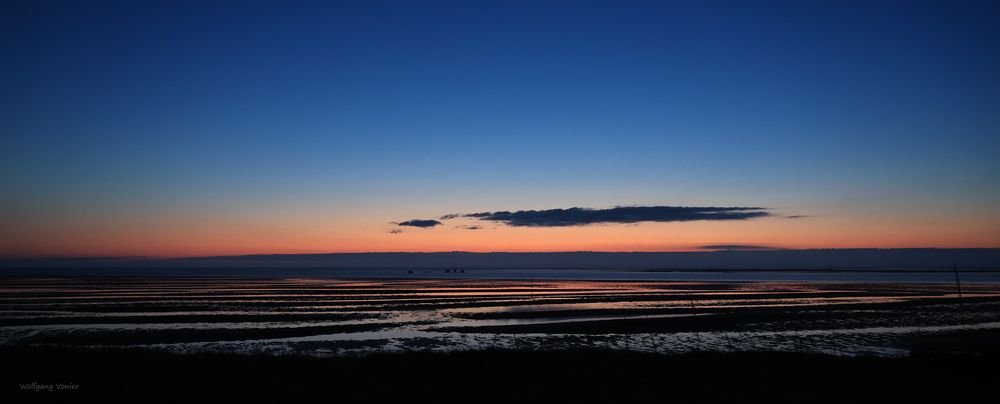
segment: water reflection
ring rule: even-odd
[[[995,283],[967,284],[959,302],[950,283],[856,282],[775,282],[532,280],[458,280],[212,279],[61,279],[43,279],[12,279],[0,288],[0,343],[51,343],[77,345],[99,341],[121,345],[141,345],[188,351],[204,350],[338,354],[376,351],[508,348],[554,349],[565,348],[603,348],[666,352],[693,350],[798,350],[847,354],[866,353],[895,354],[908,352],[905,341],[917,336],[1000,329],[1000,286]],[[161,330],[173,332],[154,344],[147,344],[149,333]]]

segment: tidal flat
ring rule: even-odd
[[[998,345],[1000,328],[1000,285],[993,283],[967,283],[959,296],[955,283],[748,281],[607,281],[581,280],[241,278],[30,278],[10,277],[0,287],[0,343],[7,346],[57,346],[87,348],[130,348],[192,353],[290,354],[337,356],[393,352],[507,350],[604,350],[654,353],[719,352],[787,352],[811,354],[909,356],[916,350],[975,351]]]

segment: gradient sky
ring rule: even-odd
[[[747,244],[794,248],[831,247],[1000,247],[1000,2],[930,1],[646,2],[518,1],[390,2],[38,1],[14,0],[0,6],[0,256],[203,255],[293,252],[394,251],[445,251],[690,250],[706,244]],[[400,227],[393,223],[454,213],[633,205],[765,207],[773,216],[739,221],[706,221],[529,228],[459,218],[431,228]]]

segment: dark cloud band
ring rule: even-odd
[[[414,219],[398,223],[398,226],[418,227],[423,228],[428,228],[443,224],[437,220],[426,220]]]
[[[675,222],[709,220],[713,221],[734,220],[744,220],[772,215],[764,208],[756,207],[687,207],[665,206],[629,206],[604,209],[595,209],[575,207],[566,209],[535,210],[484,212],[460,215],[462,217],[475,218],[481,220],[500,222],[514,227],[553,227],[576,226],[604,223],[618,223],[623,224],[645,222]],[[450,218],[459,217],[453,214],[444,216]]]

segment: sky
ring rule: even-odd
[[[187,256],[268,253],[394,251],[688,251],[721,244],[789,248],[898,247],[1000,247],[1000,9],[1000,2],[946,1],[556,1],[136,2],[13,0],[0,4],[0,256]]]

